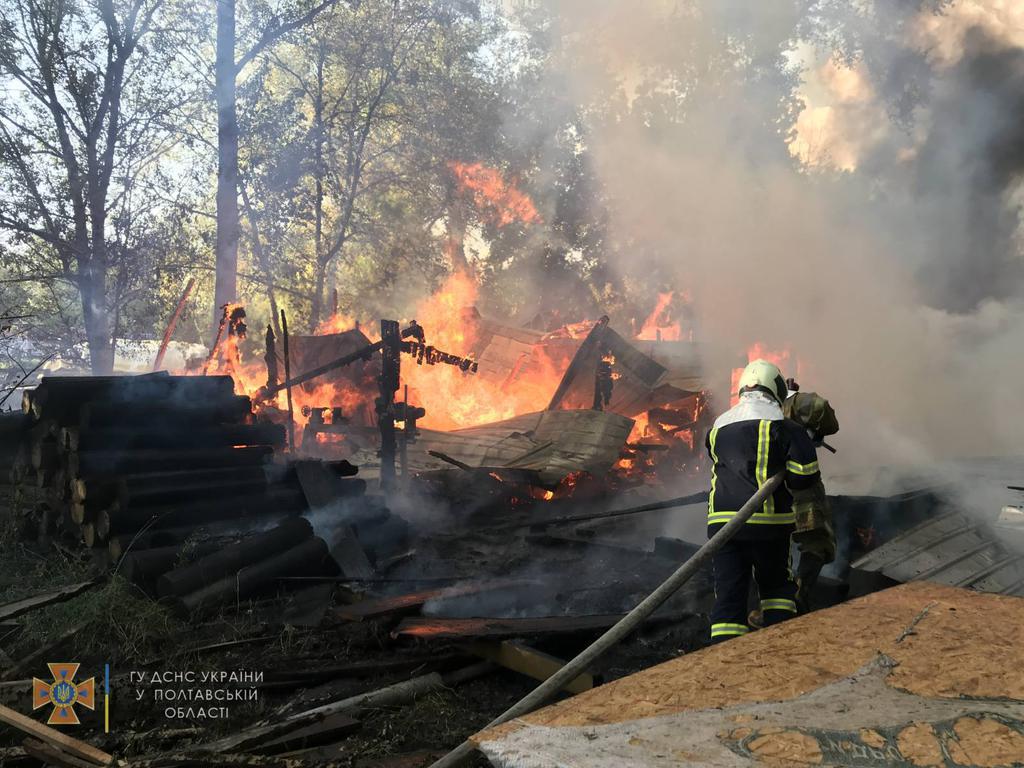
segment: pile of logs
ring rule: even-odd
[[[21,519],[34,517],[37,491],[35,480],[30,471],[31,467],[28,445],[31,421],[30,417],[20,412],[0,413],[0,511],[6,515],[5,519],[14,519],[14,513],[19,512]],[[29,532],[22,530],[16,533],[24,534]]]
[[[249,398],[235,395],[233,380],[227,376],[175,376],[159,373],[132,377],[44,377],[39,386],[23,396],[23,418],[29,420],[22,450],[14,450],[13,471],[23,486],[28,481],[44,492],[39,509],[41,529],[77,536],[89,547],[107,547],[115,558],[141,530],[161,531],[163,544],[183,540],[197,525],[243,518],[252,519],[297,514],[307,507],[298,484],[273,481],[275,473],[269,463],[275,448],[283,446],[286,434],[282,425],[255,423]]]
[[[315,536],[310,522],[301,516],[286,519],[275,527],[245,537],[205,539],[189,549],[177,545],[129,551],[119,566],[126,577],[172,605],[183,617],[201,615],[227,603],[249,599],[275,587],[279,578],[301,576],[334,576],[339,569],[330,556],[326,542]]]

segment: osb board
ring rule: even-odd
[[[558,727],[612,724],[691,711],[771,701],[788,701],[852,675],[882,653],[897,663],[886,679],[886,685],[917,696],[953,699],[969,697],[1024,701],[1024,599],[986,594],[918,581],[886,590],[698,651],[589,691],[473,737],[475,742],[497,739],[525,724]]]

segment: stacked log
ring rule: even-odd
[[[319,482],[311,500],[309,462],[293,462],[274,455],[286,442],[282,425],[259,422],[247,397],[236,396],[230,376],[172,376],[164,372],[131,377],[44,377],[39,386],[24,395],[23,412],[0,419],[0,438],[7,431],[21,436],[15,445],[5,440],[0,447],[0,471],[8,458],[11,473],[23,475],[50,503],[50,519],[60,519],[60,529],[106,556],[119,574],[188,615],[198,614],[278,588],[281,577],[339,573],[328,546],[302,515],[312,509],[339,505],[335,511],[350,516],[362,532],[390,521],[386,507],[365,496],[366,484],[348,462],[314,463]],[[300,480],[299,466],[305,467],[307,482]]]
[[[306,508],[298,487],[268,482],[269,464],[276,449],[284,445],[285,432],[280,425],[256,423],[249,398],[234,394],[234,383],[230,376],[174,376],[163,372],[140,376],[98,376],[44,377],[38,387],[24,394],[22,421],[27,430],[26,451],[34,484],[43,491],[60,531],[78,537],[89,547],[107,546],[112,538],[136,534],[140,529],[193,527],[213,521],[263,516],[278,517],[300,513]]]
[[[21,412],[0,412],[0,511],[10,519],[17,519],[22,536],[36,536],[39,531],[38,519],[51,516],[44,509],[44,494],[39,490],[42,483],[38,482],[32,465],[29,445],[32,419]]]

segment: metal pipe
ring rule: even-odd
[[[691,557],[664,582],[616,624],[543,683],[489,724],[488,729],[528,713],[545,703],[565,685],[574,679],[609,650],[628,636],[647,618],[686,583],[728,540],[732,538],[784,479],[784,471],[773,476],[744,504],[742,508]],[[452,768],[458,765],[475,750],[474,745],[468,740],[433,764],[429,768]]]

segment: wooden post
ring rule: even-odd
[[[571,388],[584,363],[592,352],[596,352],[600,363],[600,349],[604,335],[605,329],[608,325],[610,319],[606,316],[602,316],[592,329],[577,351],[565,372],[547,408],[550,411],[558,410],[564,398]]]
[[[194,286],[195,278],[189,278],[173,313],[168,323],[155,359],[153,367],[153,371],[159,370],[162,364],[170,341],[185,304]]]
[[[267,382],[266,386],[268,390],[274,388],[278,383],[278,370],[274,330],[272,326],[268,324],[265,337],[265,361],[267,369]]]
[[[285,310],[282,308],[280,312],[282,329],[284,364],[285,371],[288,418],[289,450],[294,453],[296,449],[295,442],[295,435],[293,411],[292,389],[290,367],[289,335]]]
[[[380,456],[381,460],[380,475],[381,487],[386,489],[392,486],[395,479],[396,439],[394,417],[394,397],[400,384],[401,337],[398,321],[381,319],[382,367],[379,382],[379,395],[377,403],[378,426],[381,437]]]
[[[213,347],[211,349],[203,369],[203,376],[207,375],[211,364],[214,360],[220,348],[228,322],[228,303],[222,306],[222,315],[214,341]]]

